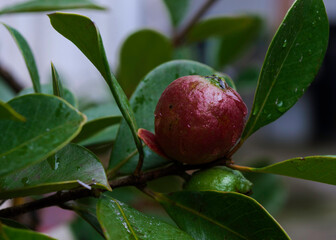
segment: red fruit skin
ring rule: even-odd
[[[162,94],[156,107],[155,114],[155,133],[158,143],[166,155],[173,159],[183,163],[192,164],[200,164],[210,162],[218,159],[224,157],[235,144],[240,137],[244,128],[247,109],[245,104],[237,92],[225,84],[225,89],[219,87],[211,83],[207,78],[196,75],[192,75],[179,78],[172,82],[165,90]]]

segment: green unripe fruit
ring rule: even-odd
[[[213,168],[199,171],[192,174],[191,178],[185,185],[183,189],[193,191],[206,191],[213,190],[218,191],[233,192],[237,192],[245,194],[251,192],[252,183],[244,177],[242,173],[236,170],[231,169],[223,166],[218,166]]]

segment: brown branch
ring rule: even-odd
[[[204,2],[204,3],[192,17],[182,30],[177,33],[173,38],[173,44],[174,46],[178,46],[181,45],[185,38],[187,34],[191,29],[199,20],[207,11],[217,0],[208,0]]]
[[[87,189],[78,189],[65,192],[59,192],[47,197],[27,203],[17,206],[7,208],[0,210],[0,217],[10,218],[22,214],[35,210],[56,205],[61,205],[69,201],[91,196],[96,197],[100,195],[96,193],[98,189],[89,190]],[[149,181],[162,177],[170,175],[178,175],[183,173],[187,170],[200,168],[200,165],[192,165],[186,166],[179,164],[172,164],[168,166],[160,169],[145,172],[136,177],[132,175],[119,178],[110,181],[110,186],[113,188],[111,189],[126,186],[143,186]],[[103,192],[105,190],[98,190]]]
[[[23,86],[11,75],[7,69],[5,69],[1,64],[0,66],[0,76],[15,93],[19,93],[23,88]]]
[[[87,197],[99,197],[100,193],[106,191],[95,188],[91,190],[85,189],[80,189],[72,190],[64,192],[58,192],[50,196],[37,200],[17,206],[7,208],[0,210],[0,217],[9,218],[35,210],[52,206],[63,206],[63,204],[69,201]],[[227,161],[224,159],[220,159],[210,163],[199,165],[183,165],[178,163],[174,163],[162,168],[145,172],[142,173],[138,176],[131,175],[111,180],[109,183],[112,188],[115,188],[127,186],[134,186],[141,187],[145,186],[147,182],[161,177],[173,175],[183,176],[186,171],[190,170],[203,169],[219,165],[226,165]]]

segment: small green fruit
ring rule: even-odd
[[[193,191],[209,191],[209,190],[230,192],[237,192],[245,194],[251,192],[252,183],[244,177],[242,173],[236,170],[231,169],[223,166],[218,166],[213,168],[199,171],[192,174],[191,178],[185,185],[183,189]]]

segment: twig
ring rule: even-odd
[[[106,190],[101,190],[94,188],[92,190],[86,189],[80,189],[72,190],[65,192],[59,192],[50,196],[37,200],[17,206],[7,208],[0,210],[0,217],[10,218],[28,212],[39,209],[56,205],[57,206],[63,206],[66,202],[86,197],[99,197],[98,191],[103,192]],[[141,173],[139,176],[130,175],[112,180],[109,183],[112,188],[115,188],[127,186],[139,186],[141,187],[147,183],[147,182],[161,177],[173,175],[180,175],[184,172],[190,170],[202,169],[207,168],[214,166],[221,165],[225,165],[226,163],[225,159],[220,159],[220,160],[206,164],[198,165],[183,165],[178,163],[174,163],[159,169],[153,170],[146,172]]]
[[[9,73],[7,69],[5,69],[1,64],[0,67],[0,76],[7,84],[15,93],[19,93],[23,88],[23,86]]]
[[[187,34],[191,29],[198,21],[207,11],[217,0],[207,0],[198,10],[195,14],[185,26],[182,30],[177,33],[173,38],[173,45],[175,46],[179,46],[183,41]]]

